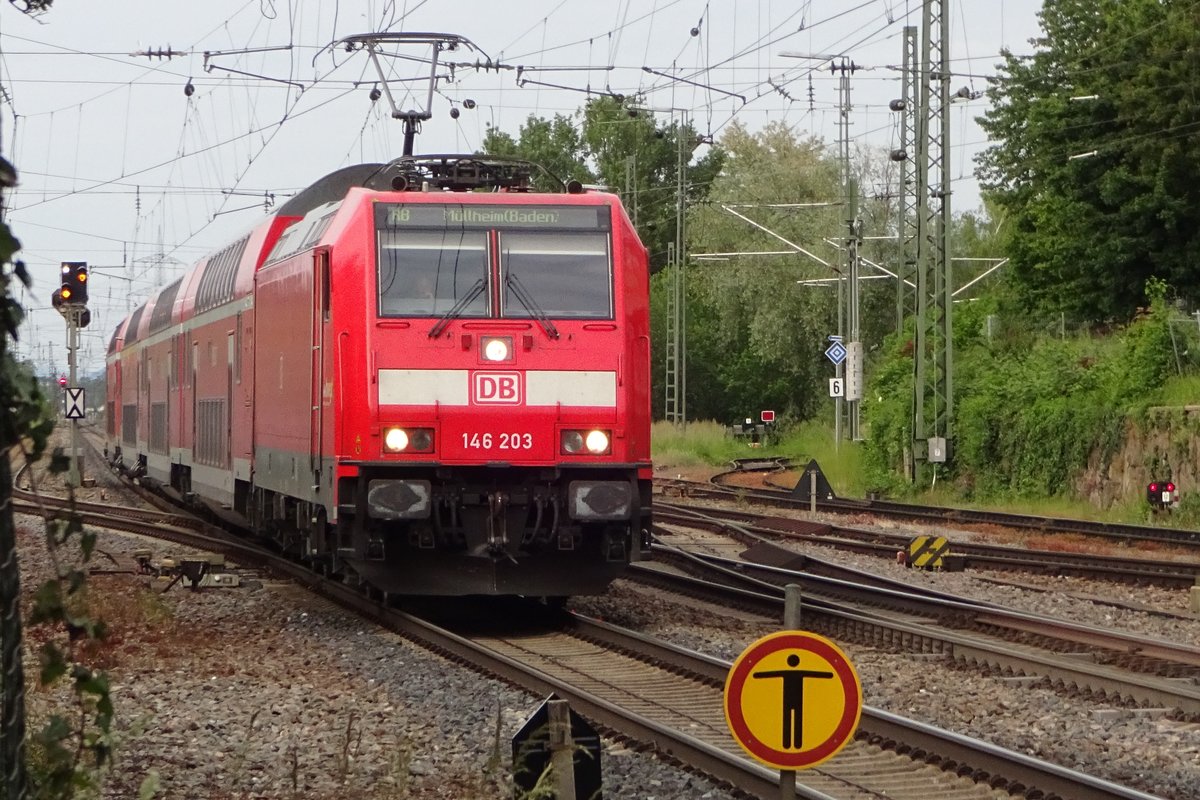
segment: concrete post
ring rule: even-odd
[[[549,743],[551,751],[550,767],[552,774],[556,800],[574,800],[576,796],[574,776],[574,743],[572,735],[569,704],[564,700],[550,700],[548,704],[549,734]]]

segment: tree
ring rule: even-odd
[[[55,419],[31,369],[15,360],[8,343],[17,338],[24,311],[9,291],[15,280],[28,287],[32,282],[23,262],[14,258],[21,246],[7,225],[0,221],[0,410],[0,550],[0,800],[25,800],[33,790],[39,798],[72,798],[77,790],[95,786],[84,759],[101,768],[110,757],[110,729],[114,711],[106,675],[79,661],[80,647],[105,636],[105,624],[89,617],[83,595],[86,584],[85,564],[73,565],[59,558],[57,551],[77,536],[83,563],[90,558],[97,536],[83,530],[78,513],[47,521],[46,542],[58,572],[36,590],[29,625],[45,625],[51,629],[39,651],[39,681],[44,687],[69,677],[74,697],[75,724],[55,712],[36,736],[44,758],[39,770],[31,774],[27,764],[21,598],[12,501],[13,475],[9,454],[20,451],[28,464],[38,460],[45,452]],[[16,185],[16,169],[0,156],[0,193]],[[20,10],[31,15],[47,11],[53,0],[21,0]],[[65,474],[69,460],[58,447],[48,464],[51,473]]]
[[[838,203],[842,194],[836,164],[819,140],[798,138],[789,127],[776,122],[753,134],[735,122],[720,141],[727,154],[724,168],[712,185],[709,203],[697,207],[689,220],[691,252],[753,252],[789,250],[781,241],[721,208],[722,204],[750,204],[758,207],[733,209],[827,261],[833,268],[799,252],[781,256],[748,256],[689,264],[688,328],[689,414],[727,420],[740,419],[760,408],[775,408],[794,420],[812,417],[824,397],[823,380],[831,374],[822,355],[828,334],[837,331],[837,292],[835,284],[800,286],[797,280],[836,278],[841,255],[824,241],[840,237],[845,229],[841,207],[825,206],[782,208],[784,204]],[[697,371],[706,379],[694,380]]]
[[[12,259],[20,247],[5,223],[0,223],[0,408],[5,410],[0,416],[0,798],[18,800],[25,797],[26,781],[24,746],[25,727],[24,706],[24,681],[19,571],[16,556],[15,526],[11,502],[12,473],[8,454],[38,424],[42,403],[36,379],[16,362],[9,350],[9,338],[15,339],[25,312],[10,294],[10,286],[15,279],[27,287],[32,283],[23,263]],[[15,169],[0,157],[0,170],[7,188],[15,184]]]
[[[519,157],[539,164],[561,181],[575,179],[585,183],[594,182],[595,177],[586,162],[588,154],[586,145],[570,117],[560,114],[549,120],[531,115],[520,129],[517,139],[493,126],[489,126],[482,147],[483,152],[493,155]],[[534,186],[540,191],[558,191],[562,189],[541,174],[534,177]]]
[[[679,154],[681,149],[688,162],[686,192],[688,205],[702,202],[723,161],[723,151],[716,146],[693,164],[693,153],[702,140],[693,127],[676,121],[660,128],[652,114],[639,108],[638,99],[605,97],[591,98],[573,118],[557,114],[552,121],[531,115],[515,137],[490,127],[481,149],[487,154],[516,156],[537,162],[564,178],[572,176],[585,182],[596,182],[621,195],[626,208],[636,221],[639,235],[650,253],[651,270],[656,272],[667,264],[667,244],[675,240]],[[626,163],[633,164],[632,181],[627,187]],[[538,188],[550,188],[543,183]]]
[[[988,81],[992,106],[979,122],[995,143],[982,154],[977,174],[1008,221],[1005,253],[1013,259],[1008,271],[1018,302],[1035,311],[1063,313],[1080,322],[1131,318],[1148,300],[1144,288],[1152,276],[1167,281],[1186,301],[1200,302],[1200,280],[1193,266],[1200,255],[1200,155],[1190,139],[1200,131],[1200,111],[1191,95],[1200,80],[1200,7],[1191,4],[1138,0],[1048,0],[1039,16],[1044,35],[1032,41],[1037,51],[1027,57],[1005,52],[999,76]]]

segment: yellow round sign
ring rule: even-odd
[[[783,769],[798,769],[814,766],[832,757],[849,742],[857,728],[862,708],[862,692],[857,673],[845,653],[831,641],[819,635],[802,631],[782,631],[763,637],[746,648],[731,667],[725,686],[724,703],[727,722],[736,741],[753,757],[767,765]]]

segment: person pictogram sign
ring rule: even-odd
[[[724,704],[727,722],[736,741],[754,758],[770,766],[790,770],[812,767],[832,757],[849,742],[857,728],[862,708],[861,683],[846,654],[831,641],[816,634],[795,630],[773,633],[750,644],[732,665],[725,685]]]

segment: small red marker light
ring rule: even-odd
[[[1151,483],[1148,488],[1150,492],[1156,492],[1158,491],[1158,487],[1157,483]]]
[[[1170,482],[1166,484],[1166,491],[1170,492],[1174,492],[1175,490],[1175,486],[1174,484]]]

